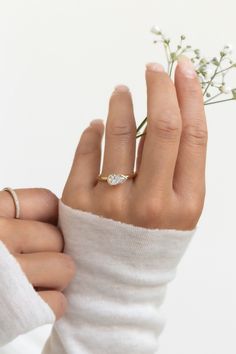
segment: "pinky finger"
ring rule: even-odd
[[[78,188],[88,191],[95,185],[96,181],[98,175],[100,170],[101,148],[101,143],[104,130],[103,120],[96,120],[91,122],[89,127],[85,129],[80,139],[75,155],[72,167],[66,185],[63,195],[64,199],[68,199],[68,194],[73,194],[76,189],[78,192]]]
[[[57,291],[39,291],[38,293],[41,298],[47,303],[54,313],[56,317],[56,320],[60,319],[62,317],[66,310],[67,306],[67,301],[65,297],[61,292]]]

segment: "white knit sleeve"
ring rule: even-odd
[[[162,330],[165,322],[161,314],[161,307],[166,291],[166,286],[175,276],[176,268],[188,245],[196,229],[188,231],[148,229],[123,223],[82,211],[71,209],[60,201],[59,210],[59,225],[64,235],[65,241],[65,252],[73,257],[77,266],[77,273],[69,288],[65,291],[68,301],[68,310],[64,317],[56,323],[44,349],[43,354],[142,354],[152,354],[157,353],[159,336]]]
[[[36,292],[27,279],[16,259],[10,253],[3,243],[0,240],[0,347],[15,339],[19,335],[25,333],[35,328],[45,324],[52,323],[55,321],[55,317],[52,311]]]

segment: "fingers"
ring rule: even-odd
[[[105,147],[102,174],[106,176],[113,173],[129,174],[129,173],[133,172],[135,159],[136,129],[132,100],[129,90],[126,86],[117,86],[110,100],[108,117],[106,126]]]
[[[56,226],[49,224],[41,222],[28,220],[21,220],[4,218],[0,218],[0,240],[2,240],[11,252],[12,251],[15,253],[21,253],[48,252],[61,252],[63,248],[63,237],[59,230]]]
[[[53,193],[46,189],[38,188],[34,188],[30,189],[15,189],[20,203],[20,219],[36,220],[55,224],[57,223],[58,209],[58,199]],[[12,198],[8,191],[0,191],[0,217],[15,218],[15,206]]]
[[[162,67],[158,64],[149,64],[146,71],[147,91],[147,104],[148,118],[147,131],[144,144],[140,171],[136,183],[146,188],[148,182],[149,187],[155,194],[155,190],[172,188],[172,183],[175,165],[177,157],[181,133],[181,117],[174,85],[172,81],[164,71]]]
[[[60,292],[56,291],[42,291],[38,292],[39,296],[47,303],[54,313],[56,317],[57,320],[61,318],[65,312],[66,311],[67,303],[65,296]]]
[[[174,188],[176,191],[185,193],[188,191],[198,194],[200,197],[200,191],[204,193],[205,185],[205,169],[206,159],[207,137],[207,126],[204,108],[202,90],[192,63],[188,58],[182,56],[176,69],[175,82],[179,104],[181,112],[183,125],[182,133],[174,179]]]
[[[70,206],[70,200],[72,195],[78,193],[79,189],[83,191],[90,191],[95,184],[100,171],[101,149],[101,145],[104,129],[103,120],[95,120],[90,123],[90,125],[83,133],[80,139],[75,155],[72,167],[64,190],[62,200]]]
[[[16,258],[31,284],[36,287],[61,290],[65,289],[74,276],[76,270],[74,262],[71,257],[65,254],[48,252],[40,252],[42,253],[27,254],[21,255],[17,255]]]

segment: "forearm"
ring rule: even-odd
[[[66,241],[65,252],[71,255],[77,263],[77,274],[70,287],[66,290],[69,306],[65,317],[56,323],[44,350],[44,354],[55,353],[59,354],[98,353],[131,353],[157,353],[158,339],[164,325],[164,320],[161,314],[161,305],[164,299],[167,284],[174,278],[177,266],[193,235],[195,230],[189,231],[146,229],[100,217],[96,215],[78,210],[74,210],[60,203],[59,222]]]

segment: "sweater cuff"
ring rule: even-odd
[[[174,278],[177,266],[185,251],[196,229],[188,231],[149,229],[127,224],[83,211],[70,208],[60,201],[59,206],[59,225],[64,236],[65,244],[64,251],[72,257],[76,263],[77,269],[76,275],[65,292],[69,305],[65,316],[55,324],[52,334],[45,347],[43,354],[80,354],[122,354],[126,353],[133,354],[157,354],[159,336],[163,329],[165,322],[162,315],[161,306],[164,300],[167,284]]]
[[[78,249],[80,242],[85,246],[87,251],[93,253],[104,256],[108,255],[114,261],[128,263],[130,259],[138,267],[144,268],[146,263],[154,262],[157,271],[165,269],[173,269],[177,266],[197,229],[189,230],[163,229],[150,229],[125,223],[87,212],[69,207],[60,200],[59,205],[59,226],[62,230],[64,234],[67,253],[71,254],[78,258]]]
[[[45,324],[53,323],[55,320],[55,316],[47,303],[45,303],[37,293],[29,282],[16,259],[10,253],[4,244],[0,240],[0,310],[0,347],[15,339],[18,335],[23,334],[35,328]]]

